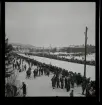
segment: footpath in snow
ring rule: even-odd
[[[52,59],[41,57],[36,56],[32,56],[32,55],[29,57],[23,54],[18,54],[32,59],[34,59],[38,61],[46,64],[50,64],[55,66],[60,67],[69,71],[76,72],[77,73],[81,73],[82,76],[84,73],[84,65],[82,64],[78,64],[69,62],[63,61]],[[90,77],[91,80],[96,80],[95,77],[95,66],[93,66],[87,65],[86,68],[86,77],[90,78],[88,77]]]
[[[24,71],[20,73],[19,74],[17,78],[18,81],[19,79],[22,83],[23,80],[26,84],[27,86],[27,95],[28,97],[39,96],[69,96],[70,92],[71,92],[71,88],[69,92],[66,92],[66,89],[62,89],[58,88],[60,89],[56,88],[54,89],[52,88],[51,79],[53,75],[54,74],[50,74],[50,76],[49,77],[44,75],[40,76],[39,76],[34,79],[33,74],[32,72],[32,74],[30,79],[26,79],[26,72]],[[79,97],[77,96],[81,97],[85,97],[82,95],[81,96],[82,91],[81,87],[74,87],[74,97],[76,96]],[[25,62],[23,63],[27,65],[27,69],[28,68],[28,64]],[[33,71],[33,69],[31,70]]]

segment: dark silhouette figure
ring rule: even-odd
[[[22,85],[24,86],[22,86],[23,92],[23,97],[26,97],[26,85],[23,81]]]
[[[55,77],[54,76],[51,80],[52,82],[52,86],[54,90],[55,87]]]
[[[70,91],[70,79],[68,77],[67,82],[67,92]]]
[[[73,89],[70,94],[70,97],[73,97]]]
[[[57,88],[60,88],[59,82],[60,82],[59,78],[57,76]]]
[[[64,81],[63,82],[63,77],[60,78],[61,84],[61,89],[63,89]]]
[[[26,71],[26,64],[24,67]]]
[[[86,88],[86,81],[84,80],[82,84],[82,95],[84,95],[84,92]]]
[[[67,88],[67,78],[65,78],[65,88]]]

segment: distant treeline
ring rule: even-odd
[[[32,48],[28,47],[24,48],[23,46],[18,46],[14,49],[17,51],[22,50],[29,50],[29,52],[53,52],[51,53],[60,52],[73,53],[80,53],[78,52],[84,53],[85,51],[85,47],[84,46],[78,47],[80,46],[74,47],[68,47],[56,48],[58,47],[52,48],[39,48],[41,49],[34,47],[36,48]],[[95,46],[89,45],[87,45],[87,53],[95,53]]]
[[[48,54],[50,55],[46,54],[41,54],[40,52],[40,54],[26,53],[26,54],[35,56],[44,57],[48,58],[53,59],[64,61],[76,63],[83,64],[85,63],[85,61],[80,60],[71,58],[72,59],[64,58],[63,57],[61,58],[56,55],[52,55]],[[87,66],[88,65],[96,66],[95,65],[95,61],[86,61]]]
[[[85,48],[83,47],[62,47],[64,48],[56,49],[58,48],[46,49],[29,49],[30,52],[44,52],[42,51],[47,52],[53,52],[51,53],[60,52],[73,53],[78,53],[79,52],[84,53],[85,52]],[[87,46],[87,53],[95,53],[95,47],[93,46]]]
[[[84,53],[85,51],[85,47],[68,47],[60,49],[60,51],[70,53],[74,53],[72,52],[77,53],[79,52]],[[95,46],[89,46],[88,44],[87,49],[87,53],[95,53]]]

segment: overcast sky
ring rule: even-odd
[[[51,44],[52,47],[56,46],[57,47],[67,46],[72,45],[81,45],[85,43],[85,36],[84,34],[86,25],[88,28],[88,34],[87,32],[88,38],[88,44],[92,44],[95,45],[95,3],[93,2],[82,2],[84,3],[76,2],[48,2],[50,3],[46,2],[22,2],[6,2],[5,5],[5,28],[6,34],[9,38],[9,41],[12,42],[26,44],[30,44],[35,46],[42,47],[42,46],[47,47]]]

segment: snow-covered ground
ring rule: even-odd
[[[63,57],[68,59],[72,59],[70,58],[74,57],[74,59],[83,60],[83,58],[86,58],[83,56],[75,56],[69,55],[71,56],[58,56],[62,58]],[[88,54],[86,57],[87,62],[88,61],[95,61],[95,53],[94,53],[90,55]]]
[[[51,74],[49,77],[44,75],[43,76],[39,76],[34,79],[33,76],[33,72],[30,79],[26,79],[25,76],[26,78],[26,72],[24,71],[20,73],[19,74],[17,78],[18,81],[19,79],[22,83],[22,81],[26,83],[27,87],[27,95],[28,97],[39,96],[69,96],[70,93],[72,89],[71,88],[69,92],[66,92],[66,89],[59,89],[61,88],[57,89],[58,88],[52,89],[51,79],[53,75]],[[79,85],[79,87],[74,87],[74,98],[75,96],[78,97],[84,97],[84,95],[81,95],[82,91],[82,89]],[[25,62],[23,63],[27,65],[27,69],[28,68],[28,64]],[[32,67],[32,72],[34,70]]]
[[[61,52],[56,52],[54,53],[50,52],[50,54],[54,54],[54,55],[58,54],[56,55],[61,54],[80,54],[81,52],[76,53],[78,52],[73,53]]]
[[[54,53],[50,52],[51,55],[56,55],[61,58],[63,57],[69,59],[73,58],[74,57],[74,59],[83,60],[84,57],[85,59],[85,56],[73,56],[72,54],[81,54],[79,53],[73,53],[61,52],[56,52]],[[90,55],[88,54],[87,53],[86,60],[89,61],[95,61],[95,53],[91,54]],[[62,56],[58,54],[60,54],[65,54]],[[67,55],[68,54],[70,55]]]
[[[84,65],[82,64],[78,64],[69,62],[63,61],[52,59],[41,57],[35,56],[31,56],[28,58],[34,59],[40,62],[47,64],[51,64],[65,69],[69,71],[72,71],[77,73],[81,73],[83,76],[84,72]],[[87,65],[86,68],[86,77],[90,77],[91,80],[96,80],[95,77],[95,66],[93,66]],[[20,54],[20,55],[28,57],[29,56],[23,55],[25,54]]]

